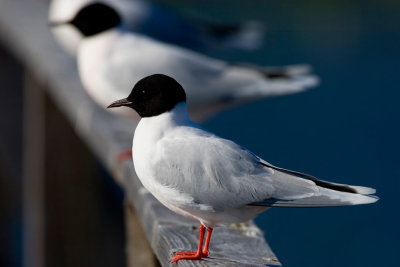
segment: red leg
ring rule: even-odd
[[[207,230],[207,234],[204,247],[202,254],[205,256],[208,256],[209,254],[209,245],[213,229],[214,228],[208,227]]]
[[[132,150],[130,149],[126,149],[128,150],[125,150],[117,154],[117,160],[118,162],[122,162],[128,159],[131,159],[132,157]]]
[[[204,237],[206,229],[204,225],[201,224],[200,227],[200,234],[198,248],[196,252],[189,252],[191,251],[183,252],[179,252],[173,253],[177,256],[175,256],[171,259],[171,263],[178,262],[176,261],[183,260],[195,260],[200,259],[207,256],[202,253],[202,249]]]
[[[203,241],[206,228],[201,223],[200,226],[199,232],[200,232],[199,242],[200,252],[203,245]],[[173,255],[194,255],[198,252],[196,250],[195,252],[189,251],[178,251],[173,253],[175,254]]]

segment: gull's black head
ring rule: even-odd
[[[142,117],[149,117],[156,116],[173,109],[178,103],[186,101],[186,95],[184,90],[180,84],[174,79],[166,75],[160,74],[153,74],[142,79],[135,84],[129,96],[125,99],[122,99],[114,102],[107,108],[126,106],[133,109]]]
[[[66,23],[74,25],[83,35],[88,37],[105,31],[118,26],[121,22],[121,18],[117,12],[114,9],[107,5],[102,3],[94,3],[86,6],[82,8],[72,20]],[[66,24],[57,22],[56,23],[52,23],[52,25]]]

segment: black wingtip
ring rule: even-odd
[[[295,171],[293,171],[278,167],[272,165],[265,162],[261,162],[261,164],[265,166],[282,172],[288,174],[296,176],[301,178],[306,179],[313,181],[316,185],[321,187],[337,191],[345,192],[350,193],[358,193],[355,189],[349,186],[332,183],[320,180],[315,177],[311,175]]]

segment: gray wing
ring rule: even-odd
[[[111,50],[107,64],[104,68],[103,74],[108,81],[128,94],[136,82],[144,77],[157,73],[161,73],[171,76],[181,83],[186,90],[192,90],[193,85],[206,88],[210,85],[206,84],[217,79],[225,69],[225,62],[206,57],[188,50],[159,42],[138,34],[130,33],[120,35]]]
[[[319,192],[311,196],[299,199],[295,199],[287,200],[289,199],[269,198],[259,202],[252,203],[249,205],[279,207],[317,207],[336,206],[353,205],[373,203],[380,199],[377,196],[371,195],[376,193],[375,189],[367,187],[335,183],[322,180],[308,174],[289,170],[271,165],[263,160],[260,160],[262,164],[275,170],[304,179],[310,180],[316,184]]]
[[[121,34],[111,50],[108,63],[104,68],[103,75],[105,79],[115,86],[115,90],[123,90],[125,95],[129,93],[134,84],[142,78],[155,73],[160,73],[168,75],[176,79],[185,89],[190,109],[201,108],[208,105],[215,106],[217,110],[224,106],[237,104],[265,97],[299,92],[317,85],[318,79],[309,73],[309,68],[302,66],[288,66],[283,69],[277,68],[248,67],[232,66],[223,61],[199,54],[181,47],[165,44],[138,34],[131,33],[129,34]]]
[[[159,157],[154,167],[154,171],[161,184],[171,187],[192,197],[195,203],[210,206],[215,210],[221,210],[225,208],[241,206],[271,198],[276,198],[289,200],[307,197],[316,194],[318,190],[314,182],[275,170],[262,164],[259,158],[247,150],[228,140],[216,137],[200,129],[195,129],[187,127],[179,127],[175,132],[162,139],[157,146],[157,150]]]
[[[309,207],[350,205],[370,203],[377,201],[377,197],[368,195],[375,193],[374,189],[366,187],[338,184],[320,180],[312,176],[298,172],[288,170],[271,165],[244,148],[228,140],[220,138],[200,129],[185,127],[179,127],[175,133],[161,140],[158,145],[158,152],[160,157],[156,164],[155,169],[159,182],[190,195],[193,199],[194,203],[211,206],[214,210],[221,210],[227,208],[248,205],[292,207]]]

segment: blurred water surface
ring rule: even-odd
[[[312,174],[320,178],[337,182],[375,187],[381,200],[376,204],[362,206],[318,209],[273,209],[259,216],[256,221],[263,230],[274,251],[285,266],[394,266],[397,262],[396,256],[400,248],[400,215],[396,200],[399,195],[400,108],[398,102],[400,95],[400,52],[400,2],[396,1],[186,1],[159,1],[189,17],[205,18],[212,21],[229,22],[247,19],[255,19],[263,22],[267,29],[266,43],[259,51],[243,52],[202,51],[208,54],[232,61],[249,61],[261,64],[278,65],[297,63],[310,63],[323,81],[319,87],[306,93],[264,100],[256,103],[227,111],[206,122],[205,127],[224,137],[234,140],[275,165]]]

